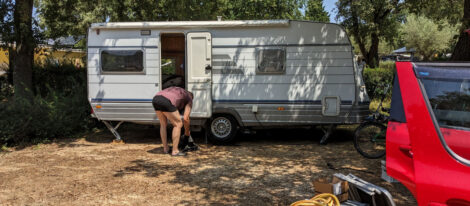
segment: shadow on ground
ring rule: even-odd
[[[389,189],[396,199],[399,205],[407,205],[414,201],[404,187],[398,184],[385,183],[381,179],[380,160],[369,160],[361,157],[354,149],[352,141],[354,126],[339,127],[332,136],[327,146],[319,145],[319,141],[323,133],[318,129],[282,129],[260,130],[255,134],[245,135],[239,134],[233,146],[225,146],[203,145],[201,150],[189,154],[189,162],[138,159],[130,162],[128,166],[115,172],[114,177],[122,178],[127,175],[143,174],[147,177],[158,178],[163,175],[173,177],[168,180],[170,184],[180,185],[180,189],[187,193],[203,197],[196,200],[182,200],[177,204],[191,205],[199,203],[249,205],[265,205],[270,204],[287,205],[298,200],[310,198],[314,195],[313,182],[317,178],[330,177],[335,173],[352,173],[364,179]],[[158,134],[148,139],[139,137],[133,132],[133,138],[126,138],[126,143],[157,143],[156,148],[147,152],[157,154],[162,151]],[[203,143],[204,139],[198,135],[196,142]],[[142,136],[149,137],[148,131],[142,131]],[[153,133],[158,133],[156,128]]]
[[[16,205],[52,204],[83,205],[114,205],[119,204],[142,205],[287,205],[298,200],[314,197],[313,181],[318,178],[331,176],[335,173],[353,174],[389,190],[394,196],[398,205],[416,205],[415,201],[409,192],[399,184],[390,184],[381,180],[380,159],[374,160],[365,159],[357,153],[351,140],[354,126],[338,128],[327,145],[319,145],[322,134],[321,129],[280,129],[258,130],[256,134],[239,134],[236,142],[230,146],[221,146],[206,144],[201,134],[193,133],[196,142],[201,146],[200,150],[191,153],[186,157],[173,157],[163,152],[158,129],[153,127],[126,123],[118,130],[127,144],[112,144],[113,136],[108,130],[99,130],[80,138],[56,140],[49,144],[40,144],[0,155],[0,199],[2,203]]]

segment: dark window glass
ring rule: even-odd
[[[424,78],[422,82],[434,113],[440,126],[459,127],[470,128],[470,80],[460,79],[444,79]]]
[[[106,50],[101,52],[101,67],[103,72],[143,72],[143,51],[139,50]]]
[[[286,54],[285,49],[261,49],[257,51],[257,64],[256,73],[259,74],[284,74],[285,72],[285,62]]]
[[[393,84],[392,97],[391,104],[390,117],[392,121],[398,121],[396,122],[406,123],[406,118],[404,110],[403,104],[398,77],[399,76],[395,75]]]

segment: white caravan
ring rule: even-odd
[[[206,134],[212,140],[218,143],[232,141],[238,129],[248,129],[260,127],[274,127],[328,125],[349,124],[359,123],[368,113],[369,98],[366,93],[360,69],[355,62],[351,43],[344,29],[337,24],[287,20],[251,20],[247,21],[205,21],[157,22],[95,23],[88,30],[88,98],[94,112],[94,116],[105,123],[118,140],[120,137],[116,130],[122,122],[129,122],[149,124],[159,124],[151,102],[157,92],[169,86],[181,86],[194,93],[194,101],[191,116],[194,129],[206,128]],[[119,122],[117,126],[111,126],[110,121]],[[328,138],[328,131],[323,139]]]

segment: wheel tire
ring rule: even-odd
[[[383,124],[372,122],[367,122],[360,125],[356,130],[354,136],[354,146],[359,153],[363,156],[370,159],[375,159],[383,157],[385,154],[385,140],[386,128]],[[371,138],[377,134],[379,134],[378,139],[379,141],[372,140]]]
[[[214,117],[210,119],[207,129],[208,129],[208,137],[211,142],[215,144],[228,144],[232,142],[235,138],[238,130],[238,126],[237,122],[232,116],[226,115],[215,115]]]

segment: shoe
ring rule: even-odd
[[[199,146],[195,144],[192,142],[191,142],[182,149],[180,151],[186,152],[195,151],[199,149]]]
[[[199,149],[199,146],[195,144],[192,142],[191,142],[185,147],[189,150],[187,151],[195,151]]]
[[[170,155],[175,157],[178,156],[185,156],[188,154],[183,152],[179,151],[181,152],[179,152],[176,154],[172,154]]]
[[[182,150],[188,145],[189,135],[187,139],[184,135],[181,135],[180,140],[178,146],[179,149]]]

